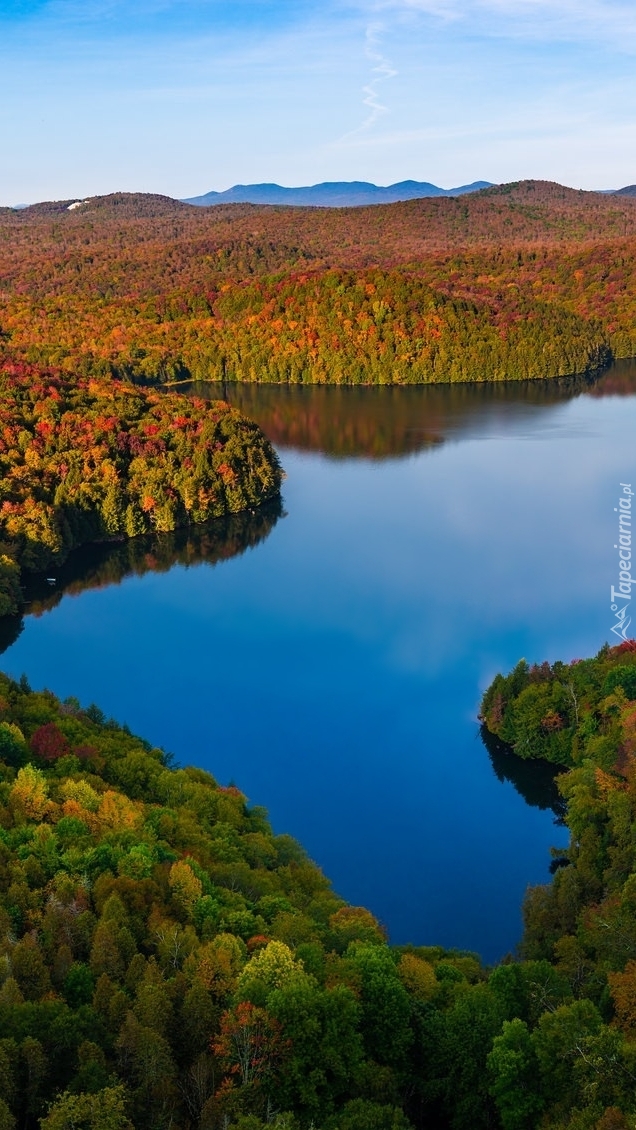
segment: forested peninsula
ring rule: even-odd
[[[276,454],[258,426],[225,403],[199,400],[140,388],[117,380],[101,381],[73,378],[50,369],[6,362],[0,365],[0,616],[17,612],[22,598],[21,578],[63,564],[72,549],[92,541],[129,538],[149,532],[167,532],[256,506],[278,494],[282,475]]]
[[[636,641],[569,664],[519,665],[488,688],[481,707],[484,741],[502,759],[543,760],[555,768],[571,837],[568,849],[554,852],[552,882],[527,893],[520,953],[486,969],[477,956],[430,945],[393,947],[369,910],[348,906],[290,836],[274,835],[263,810],[198,768],[174,766],[172,758],[98,710],[0,675],[0,1130],[572,1130],[635,1130],[636,1115]],[[74,546],[119,541],[123,550],[96,563],[94,581],[145,569],[144,539],[168,538],[155,552],[214,560],[264,537],[280,513],[281,466],[260,429],[227,403],[194,399],[147,385],[189,379],[255,382],[415,384],[538,378],[599,370],[609,358],[636,355],[636,201],[527,182],[456,199],[424,200],[365,209],[195,208],[159,197],[121,195],[0,212],[0,616],[19,609],[26,575],[62,569]],[[210,539],[178,538],[176,530],[204,529],[208,519],[223,520]],[[270,499],[259,522],[234,520]],[[314,443],[311,420],[300,439]]]
[[[636,199],[579,192],[539,181],[493,187],[462,198],[426,199],[366,208],[308,209],[239,205],[198,208],[162,197],[120,194],[88,200],[69,211],[69,201],[0,212],[0,358],[56,368],[73,375],[167,382],[186,379],[289,383],[398,384],[536,379],[596,371],[611,358],[636,356]]]
[[[559,780],[572,840],[567,851],[556,855],[554,881],[528,892],[520,957],[486,970],[475,956],[430,946],[389,947],[380,923],[366,910],[346,905],[293,839],[273,834],[262,809],[251,807],[237,787],[222,787],[202,769],[175,767],[168,756],[90,706],[0,676],[0,1127],[4,1130],[162,1130],[411,1130],[631,1130],[636,1122],[636,907],[634,880],[636,641],[569,665],[518,666],[509,677],[498,676],[483,698],[483,717],[494,738],[513,743],[507,756],[540,756],[570,767]]]

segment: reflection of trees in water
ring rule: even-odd
[[[233,383],[222,385],[196,385],[196,394],[208,397],[222,397],[257,421],[274,445],[306,451],[318,451],[334,457],[364,457],[376,459],[406,455],[443,442],[443,438],[435,429],[434,419],[423,431],[414,419],[412,400],[403,394],[413,390],[390,387],[346,387],[332,386],[262,385]]]
[[[482,725],[480,732],[482,740],[488,752],[494,772],[500,782],[509,781],[528,804],[543,810],[551,809],[556,817],[555,823],[562,825],[565,821],[566,805],[557,788],[556,777],[565,770],[544,761],[536,759],[523,759],[515,755],[509,746]]]
[[[21,633],[23,628],[23,617],[19,615],[17,616],[10,616],[0,617],[0,654],[9,649],[17,639]]]
[[[601,377],[594,385],[590,392],[594,397],[617,396],[632,396],[636,394],[636,359],[628,359],[617,362],[608,370]]]
[[[229,515],[206,524],[162,534],[142,536],[122,541],[89,545],[73,552],[64,565],[46,574],[56,581],[52,586],[44,575],[28,576],[23,586],[26,601],[25,614],[39,616],[57,606],[65,595],[77,595],[86,590],[117,584],[130,575],[142,576],[149,572],[168,572],[174,565],[195,566],[203,563],[212,565],[239,555],[266,539],[283,512],[280,497],[255,510]],[[23,628],[23,616],[0,618],[0,653],[7,650],[17,639]]]
[[[611,379],[626,381],[623,371],[625,363],[619,363],[599,379],[590,376],[519,382],[491,382],[464,384],[405,386],[377,386],[279,385],[235,382],[222,384],[200,383],[183,387],[205,398],[226,400],[257,421],[275,445],[319,452],[335,457],[395,458],[441,444],[449,437],[478,429],[505,414],[508,420],[531,409],[550,408],[591,390],[596,395],[612,395]]]

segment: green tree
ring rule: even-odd
[[[126,1116],[126,1092],[122,1084],[105,1088],[93,1094],[74,1094],[66,1091],[50,1106],[47,1116],[40,1121],[41,1130],[133,1130],[132,1124]]]
[[[446,1077],[445,1082],[446,1104],[453,1130],[478,1130],[491,1124],[493,1113],[486,1066],[494,1037],[501,1031],[503,1016],[501,1003],[487,985],[478,985],[463,991],[447,1015],[444,1044]]]
[[[361,1029],[367,1053],[378,1063],[398,1068],[403,1065],[412,1040],[410,1024],[411,1007],[408,994],[401,981],[396,963],[390,950],[384,945],[353,943],[347,952],[347,961],[360,985]]]
[[[585,1055],[586,1039],[599,1033],[602,1023],[598,1010],[591,1001],[583,999],[561,1006],[554,1011],[544,1013],[532,1035],[532,1042],[539,1065],[543,1092],[548,1103],[557,1105],[560,1110],[565,1110],[577,1104],[580,1096],[580,1077],[576,1069],[579,1062]]]
[[[490,1091],[495,1101],[503,1130],[533,1130],[545,1103],[539,1092],[539,1074],[538,1063],[527,1025],[519,1018],[504,1022],[501,1035],[495,1037],[487,1061],[488,1070],[491,1078]]]
[[[341,1111],[326,1122],[323,1130],[411,1130],[411,1125],[403,1112],[396,1107],[386,1104],[381,1104],[362,1099],[354,1099],[346,1104]]]
[[[270,993],[267,1002],[269,1012],[279,1024],[284,1048],[282,1066],[277,1072],[273,1095],[280,1106],[302,1114],[304,1118],[320,1121],[333,1110],[333,1105],[348,1096],[354,1089],[363,1059],[363,1044],[359,1028],[360,1008],[351,990],[343,985],[324,990],[307,977],[303,981],[293,980]]]

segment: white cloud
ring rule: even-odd
[[[609,43],[621,51],[633,51],[636,47],[636,7],[631,0],[520,0],[372,0],[365,10],[385,13],[392,11],[397,14],[429,17],[443,24],[455,24],[468,33],[498,38],[531,38],[538,41]]]

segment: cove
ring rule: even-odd
[[[515,946],[521,932],[520,906],[526,885],[549,880],[549,847],[566,843],[551,777],[482,742],[476,716],[481,692],[498,670],[508,670],[523,655],[530,661],[592,655],[610,635],[609,589],[614,577],[614,511],[618,482],[635,480],[636,368],[622,363],[598,381],[537,382],[527,385],[352,389],[226,386],[226,397],[256,418],[277,444],[286,473],[282,508],[242,516],[203,530],[77,552],[52,585],[34,581],[25,620],[2,624],[3,667],[9,674],[98,706],[185,761],[207,767],[222,783],[236,782],[254,802],[268,807],[275,830],[296,835],[346,899],[371,908],[389,929],[391,941],[466,947],[493,961]]]

